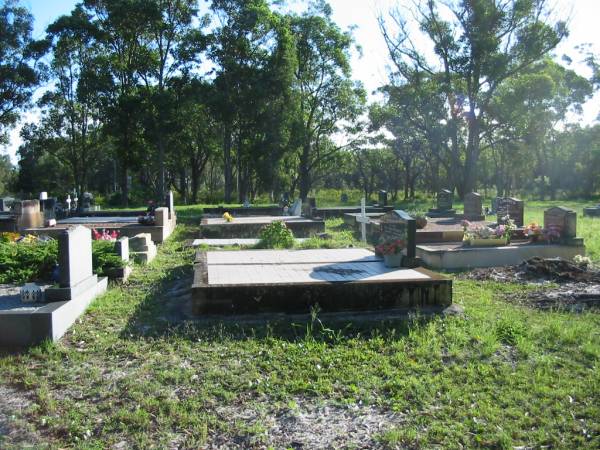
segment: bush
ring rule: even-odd
[[[287,227],[283,221],[276,221],[262,227],[260,234],[260,241],[257,248],[292,248],[294,245],[294,237],[292,231]]]
[[[0,283],[13,283],[20,284],[31,281],[50,281],[52,277],[52,273],[57,263],[58,257],[58,246],[56,240],[52,240],[44,242],[38,241],[14,243],[15,242],[0,243]]]
[[[113,241],[106,241],[98,240],[92,242],[92,254],[93,272],[98,275],[106,275],[107,271],[113,268],[120,268],[124,267],[126,263],[121,258],[114,250],[115,244]]]

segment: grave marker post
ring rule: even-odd
[[[366,234],[366,225],[369,221],[370,220],[368,216],[366,214],[366,201],[364,197],[361,200],[361,212],[360,216],[358,216],[356,220],[360,223],[361,223],[361,238],[364,243],[368,242],[367,241]]]

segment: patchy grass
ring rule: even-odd
[[[321,315],[292,320],[280,317],[245,323],[227,321],[180,321],[168,312],[176,291],[190,282],[193,251],[182,244],[198,232],[197,228],[180,225],[149,266],[137,267],[127,286],[113,287],[99,299],[58,344],[45,344],[24,353],[0,356],[0,384],[29,400],[24,408],[12,410],[8,428],[17,431],[0,436],[0,448],[21,448],[25,445],[86,448],[195,448],[216,445],[242,448],[268,446],[283,448],[293,446],[293,436],[274,432],[274,424],[287,426],[283,418],[292,416],[296,422],[318,407],[340,412],[354,411],[354,416],[374,415],[381,427],[373,426],[359,435],[343,434],[337,442],[341,447],[357,442],[366,447],[403,448],[513,447],[600,448],[600,315],[591,313],[575,314],[532,310],[500,301],[498,296],[524,289],[516,284],[455,280],[454,301],[465,308],[466,317],[428,318],[414,317],[405,321],[370,320],[366,317],[343,320]],[[354,237],[346,235],[340,221],[327,222],[332,241],[355,245]],[[327,430],[312,433],[326,445],[341,424],[335,423]],[[309,434],[317,420],[301,423]],[[328,420],[324,409],[317,409],[319,420]]]

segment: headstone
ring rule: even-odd
[[[600,217],[600,204],[597,204],[599,205],[589,207],[585,207],[583,210],[583,214],[584,216],[593,217]]]
[[[167,194],[166,199],[166,206],[168,207],[169,215],[169,219],[173,219],[175,214],[174,205],[174,200],[173,193],[170,189]]]
[[[123,261],[129,261],[129,238],[125,237],[123,237],[115,241],[115,252],[120,256]]]
[[[42,214],[40,210],[40,204],[39,200],[25,200],[20,203],[20,212],[18,220],[18,228],[23,229],[34,228],[43,226],[44,219]]]
[[[346,193],[342,193],[340,199],[341,203],[345,204],[348,203],[348,195]]]
[[[4,198],[0,198],[0,212],[4,212],[7,211],[7,205],[5,204],[5,200]]]
[[[577,233],[577,217],[576,212],[568,208],[560,206],[561,207],[552,207],[544,211],[544,228],[546,229],[553,226],[558,227],[561,231],[561,238],[569,240],[576,237]]]
[[[496,214],[498,210],[498,205],[501,198],[502,197],[494,197],[496,198],[492,199],[491,206],[491,214]]]
[[[399,240],[404,240],[406,243],[406,255],[411,266],[414,266],[416,255],[416,220],[403,210],[393,210],[383,215],[380,220],[380,239],[384,242]]]
[[[151,238],[151,233],[142,233],[130,238],[129,239],[129,244],[130,254],[136,262],[144,264],[151,262],[155,257],[157,253],[157,248]]]
[[[502,222],[504,217],[508,216],[514,221],[516,226],[521,227],[524,225],[524,201],[514,198],[507,197],[505,198],[499,198],[497,208],[497,218],[499,223]]]
[[[442,189],[437,195],[437,209],[441,211],[451,210],[453,205],[453,193],[446,189]]]
[[[82,196],[81,206],[83,211],[87,211],[91,210],[93,202],[93,196],[92,194],[88,192],[84,192]]]
[[[480,221],[485,220],[485,216],[483,216],[482,211],[482,198],[480,194],[473,192],[465,195],[464,202],[464,219],[471,221]]]
[[[380,207],[385,206],[387,206],[388,195],[386,190],[380,190],[378,193],[378,204]]]
[[[361,225],[361,237],[362,241],[366,243],[367,242],[366,231],[366,226],[367,224],[370,220],[368,216],[366,214],[366,202],[364,196],[361,200],[361,211],[360,215],[356,219]]]
[[[155,225],[158,226],[165,226],[168,224],[169,216],[169,212],[168,208],[164,207],[159,207],[161,208],[156,208],[154,211]]]
[[[41,206],[46,226],[48,226],[48,222],[53,219],[56,219],[56,211],[55,213],[56,205],[56,198],[48,198],[41,202]]]
[[[80,225],[66,229],[58,235],[59,284],[59,288],[50,288],[46,290],[46,301],[58,301],[71,300],[80,293],[96,285],[98,281],[92,270],[92,242],[90,229]]]
[[[442,189],[437,195],[436,204],[436,208],[432,208],[428,211],[427,215],[431,217],[455,217],[456,211],[452,208],[453,204],[453,194],[450,190]]]
[[[302,213],[302,204],[301,199],[296,199],[292,205],[289,210],[289,215],[292,216],[300,216]]]

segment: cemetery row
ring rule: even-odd
[[[0,285],[0,347],[21,347],[39,343],[45,339],[55,340],[61,337],[95,297],[107,289],[108,277],[120,282],[125,282],[132,270],[130,260],[145,265],[157,255],[156,244],[164,241],[175,229],[176,221],[172,192],[168,194],[165,207],[151,208],[140,218],[128,216],[104,216],[92,217],[75,214],[57,221],[55,217],[59,209],[49,199],[16,201],[10,210],[2,215],[5,228],[0,232],[2,245],[0,251],[16,255],[13,259],[5,258],[3,264],[18,266],[22,262],[14,260],[23,257],[31,264],[47,265],[52,259],[53,242],[57,242],[57,267],[53,272],[50,266],[43,274],[41,268],[20,272],[14,267],[4,267],[7,272],[3,278],[10,278],[7,273],[14,273],[16,278],[31,278],[25,285]],[[42,262],[31,258],[31,254],[48,255]],[[93,270],[106,276],[100,277]]]

